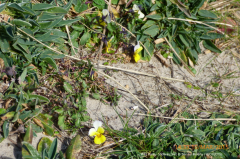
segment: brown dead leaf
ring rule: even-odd
[[[14,99],[8,99],[5,104],[5,109],[8,109],[10,102]]]
[[[170,65],[167,61],[166,58],[165,58],[160,54],[155,54],[159,59],[164,66],[169,67],[170,67]]]
[[[207,49],[203,52],[206,54],[212,53],[211,52],[211,51]]]
[[[122,5],[127,3],[127,0],[119,0],[118,5]]]
[[[107,141],[102,145],[105,146],[110,145],[116,143],[112,141]]]
[[[34,118],[33,117],[33,121],[39,126],[44,129],[44,127],[42,123],[41,124],[41,120]]]
[[[0,59],[0,71],[2,71],[4,67],[4,61],[1,57]]]
[[[207,6],[209,0],[206,0],[200,9],[200,10],[204,10]]]
[[[188,56],[188,62],[191,67],[194,68],[194,65],[190,58]]]
[[[158,39],[157,39],[154,41],[156,45],[157,44],[164,42],[166,40],[164,38],[160,38]]]

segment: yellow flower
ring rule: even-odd
[[[111,48],[111,42],[114,36],[111,37],[111,38],[107,43],[106,49],[105,47],[107,53],[110,51],[107,49]]]
[[[139,45],[139,41],[138,43],[134,48],[134,54],[133,55],[135,62],[138,62],[140,60],[141,56],[139,54],[143,48]]]
[[[94,141],[95,144],[101,144],[105,142],[106,141],[106,137],[103,135],[104,131],[104,129],[100,126],[102,126],[102,122],[100,121],[94,121],[93,126],[95,128],[91,128],[89,131],[89,136],[95,136]]]

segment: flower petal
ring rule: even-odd
[[[104,129],[101,127],[99,127],[97,131],[98,132],[102,134],[104,133]]]
[[[103,9],[102,12],[103,16],[109,15],[109,11],[107,9]]]
[[[138,62],[140,59],[141,58],[139,54],[138,53],[133,55],[135,62]]]
[[[101,137],[95,136],[94,141],[95,144],[101,144],[105,142],[106,141],[106,137],[103,135],[99,136]]]
[[[93,127],[96,129],[94,130],[98,130],[98,127],[101,127],[103,123],[100,121],[96,120],[95,122],[94,120]]]
[[[139,11],[140,10],[138,6],[135,4],[134,4],[132,9],[135,11]]]
[[[111,22],[111,17],[108,15],[105,20],[108,24],[109,23]]]
[[[89,131],[89,136],[95,136],[97,132],[95,128],[91,128]]]
[[[138,17],[139,19],[144,18],[145,15],[139,10],[138,12],[139,16]]]

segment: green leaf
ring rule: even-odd
[[[10,46],[8,40],[1,36],[0,37],[0,47],[2,52],[5,53],[9,52],[10,50]]]
[[[33,130],[31,124],[27,127],[27,130],[23,139],[23,141],[27,142],[31,144],[32,144],[33,134]]]
[[[141,30],[143,30],[150,27],[151,26],[156,24],[156,22],[152,20],[148,20],[142,27]]]
[[[23,141],[22,144],[23,144],[22,149],[24,149],[28,151],[31,155],[33,157],[37,159],[41,159],[41,157],[39,153],[37,151],[30,143]],[[29,157],[25,156],[21,156],[23,157],[23,159],[27,158],[26,159]]]
[[[55,6],[49,4],[41,3],[37,3],[33,5],[32,9],[35,10],[45,10],[55,7]]]
[[[3,126],[3,134],[4,138],[7,138],[9,134],[9,123],[6,119],[6,121],[4,121]]]
[[[208,10],[199,10],[198,13],[200,16],[211,18],[216,19],[217,17],[215,14]]]
[[[150,61],[151,58],[153,54],[154,49],[154,45],[149,41],[151,40],[147,40],[144,44],[144,47],[145,45],[146,49],[145,48],[144,51],[142,51],[142,55],[141,59],[143,60]],[[149,51],[150,54],[151,55],[148,54]],[[146,50],[147,48],[148,51],[148,52]]]
[[[40,95],[30,94],[29,97],[29,99],[39,99],[41,101],[47,102],[47,103],[51,101],[49,99],[45,97]]]
[[[72,87],[68,82],[64,82],[64,85],[63,86],[66,91],[70,93],[72,92],[73,88]]]
[[[18,10],[19,11],[24,12],[24,8],[23,10],[18,4],[14,3],[10,3],[7,7],[11,8],[12,9]]]
[[[69,0],[68,2],[64,7],[64,9],[68,11],[71,7],[72,5],[73,0]]]
[[[159,32],[160,28],[156,25],[154,25],[146,29],[143,33],[151,36],[151,37],[155,37]]]
[[[69,25],[80,20],[80,18],[76,18],[76,19],[67,20],[63,20],[56,25],[56,27],[61,27],[62,26]]]
[[[50,13],[61,14],[66,14],[67,12],[68,11],[63,8],[59,7],[54,7],[46,10],[46,11]]]
[[[56,64],[55,60],[49,57],[42,59],[49,64],[57,71],[58,71],[58,68]]]
[[[152,15],[147,15],[146,17],[150,19],[158,20],[162,20],[163,18],[161,14],[156,14]]]
[[[97,8],[101,10],[105,8],[105,1],[103,0],[93,0],[93,6],[99,7]]]
[[[26,26],[31,27],[32,25],[28,22],[18,19],[14,19],[13,21],[12,19],[12,24],[23,26]]]
[[[82,32],[85,28],[85,26],[81,25],[72,25],[71,27],[75,30],[80,31],[78,32]]]
[[[200,39],[208,40],[212,40],[220,38],[223,38],[225,36],[223,34],[213,33],[207,33],[209,34],[205,34],[201,36],[200,35]]]
[[[16,122],[19,118],[20,114],[19,110],[18,112],[16,112],[13,118],[12,122]]]
[[[7,5],[7,3],[4,3],[0,4],[0,13],[4,10]]]
[[[74,8],[76,12],[80,13],[88,9],[88,5],[84,3],[80,0],[78,0],[77,3],[77,4]]]
[[[94,93],[92,94],[93,98],[94,98],[98,100],[100,99],[100,94],[98,93]]]
[[[6,109],[2,108],[0,108],[0,115],[1,115],[6,113]]]
[[[186,47],[190,47],[190,43],[186,35],[182,34],[179,34],[179,37],[183,43]]]
[[[58,117],[58,124],[60,128],[64,130],[66,127],[65,122],[64,124],[65,120],[65,116],[63,115],[62,115]]]
[[[56,155],[57,147],[57,138],[55,138],[52,143],[49,149],[48,154],[48,155],[50,159],[54,159]]]
[[[49,152],[49,149],[52,143],[52,141],[47,137],[42,137],[38,144],[37,149],[37,150],[39,154],[43,154],[44,149],[46,149],[47,152]]]
[[[80,45],[85,45],[91,37],[91,34],[89,32],[85,32],[81,38]]]
[[[61,18],[63,16],[59,15],[56,15],[52,13],[43,12],[38,18],[38,22],[43,21],[49,21]]]
[[[25,79],[27,74],[27,68],[25,68],[20,77],[21,83],[24,82]]]
[[[66,159],[76,159],[77,157],[78,152],[80,152],[82,143],[81,140],[80,135],[78,135],[72,139],[71,142],[66,151]]]
[[[203,45],[205,48],[217,53],[221,53],[221,50],[216,47],[210,40],[204,40],[203,43]]]

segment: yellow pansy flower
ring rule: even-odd
[[[101,144],[105,142],[106,141],[106,137],[103,135],[104,131],[105,130],[101,127],[103,123],[100,121],[94,121],[93,126],[95,128],[91,128],[89,131],[89,136],[95,136],[94,141],[95,144]]]
[[[139,45],[139,41],[138,43],[134,48],[134,54],[133,55],[135,62],[138,62],[140,60],[141,56],[139,54],[143,48]]]

